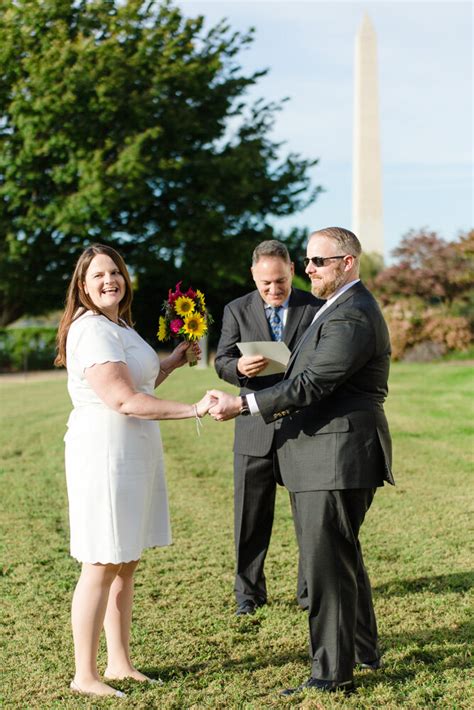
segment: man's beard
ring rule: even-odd
[[[329,281],[323,281],[323,279],[316,279],[311,282],[311,290],[313,295],[319,298],[328,300],[345,282],[345,272],[337,270],[335,273],[333,278]]]

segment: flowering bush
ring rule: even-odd
[[[448,242],[442,239],[436,233],[422,230],[419,232],[411,231],[403,237],[399,245],[392,253],[396,263],[377,274],[373,280],[372,287],[377,296],[384,304],[393,303],[395,299],[416,297],[421,298],[427,305],[435,302],[451,304],[456,300],[466,298],[472,288],[472,276],[474,265],[474,230],[460,235],[457,241]]]
[[[418,348],[418,352],[435,353],[440,355],[453,350],[466,350],[472,342],[472,333],[468,319],[462,316],[454,316],[447,306],[426,307],[421,299],[401,299],[387,306],[383,310],[390,332],[392,348],[392,356],[394,360],[402,359],[412,350],[422,344],[436,344],[436,347]]]
[[[467,349],[472,341],[472,337],[468,320],[464,317],[457,317],[450,314],[447,309],[437,308],[432,308],[425,311],[422,329],[422,339],[445,345],[448,350],[457,350],[462,351]]]

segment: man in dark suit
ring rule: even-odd
[[[360,243],[352,232],[339,228],[328,228],[312,233],[307,246],[306,271],[311,280],[313,294],[327,300],[293,351],[283,380],[272,387],[243,398],[213,391],[219,402],[210,412],[218,421],[249,412],[269,423],[277,422],[276,445],[283,482],[290,492],[302,563],[308,588],[311,676],[303,685],[283,691],[286,696],[307,688],[323,691],[352,690],[354,664],[376,669],[380,663],[376,623],[370,586],[359,542],[359,531],[377,488],[386,481],[394,483],[391,471],[391,440],[383,406],[386,397],[390,357],[389,334],[381,312],[374,298],[359,280]]]
[[[275,240],[268,240],[258,245],[253,252],[251,272],[257,289],[229,303],[224,309],[222,329],[215,361],[215,367],[219,377],[240,388],[242,394],[253,392],[272,386],[282,379],[283,374],[264,376],[264,370],[268,362],[262,355],[242,356],[236,344],[240,342],[283,340],[291,350],[310,324],[316,311],[323,303],[309,293],[292,287],[294,267],[285,244]],[[270,541],[274,514],[276,483],[274,471],[274,425],[267,426],[260,417],[252,421],[241,417],[236,421],[234,443],[234,523],[236,560],[235,591],[237,606],[237,615],[250,614],[267,601],[267,594],[264,564]],[[305,586],[300,570],[297,593],[300,606],[307,604]]]

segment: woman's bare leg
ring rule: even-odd
[[[132,561],[127,563],[123,563],[111,586],[107,606],[104,623],[107,644],[108,662],[104,677],[112,679],[118,679],[128,677],[141,681],[150,680],[134,667],[130,658],[130,637],[134,588],[134,573],[139,561]]]
[[[77,690],[98,695],[113,695],[117,691],[100,680],[97,668],[97,658],[100,634],[103,627],[110,589],[122,565],[83,563],[81,574],[73,596],[71,617],[74,642],[76,669],[74,684]]]

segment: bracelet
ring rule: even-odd
[[[197,435],[200,436],[200,431],[203,425],[201,419],[198,414],[197,404],[192,404],[196,425],[196,427]]]

